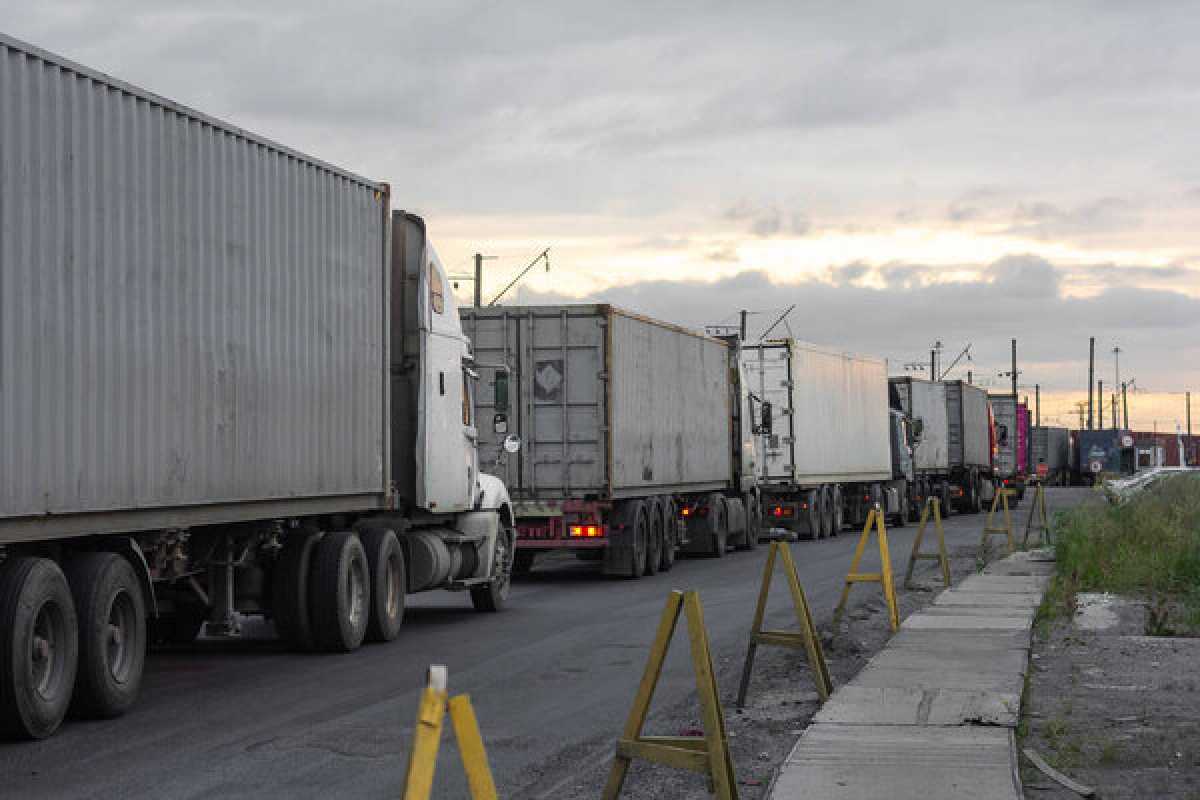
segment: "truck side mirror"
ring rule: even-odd
[[[496,414],[506,414],[509,409],[509,374],[507,370],[499,369],[495,371],[494,382],[494,410]]]
[[[760,433],[769,436],[773,434],[773,409],[771,403],[764,401],[761,406],[760,415]]]

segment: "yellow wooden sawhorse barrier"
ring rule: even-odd
[[[1040,545],[1050,544],[1050,531],[1047,517],[1044,485],[1039,481],[1036,485],[1036,493],[1027,519],[1022,542],[1022,547],[1028,547],[1031,532],[1038,532]],[[1035,515],[1038,519],[1035,525]]]
[[[994,497],[982,534],[980,544],[980,551],[981,555],[986,549],[989,535],[1006,535],[1009,555],[1015,551],[1015,538],[1008,498],[1016,495],[1015,489],[997,488]],[[992,524],[999,507],[1003,513],[1004,527],[998,527]]]
[[[648,661],[629,716],[616,748],[616,753],[601,800],[616,800],[621,791],[631,762],[636,758],[706,775],[710,782],[710,789],[719,800],[738,800],[738,792],[721,703],[719,698],[702,609],[697,591],[671,591],[659,624]],[[669,647],[681,613],[686,614],[688,631],[704,730],[704,736],[643,736],[642,732]]]
[[[903,584],[905,588],[911,588],[914,569],[917,561],[926,559],[939,561],[941,571],[944,583],[948,589],[951,585],[951,578],[945,541],[945,537],[940,510],[940,499],[931,496],[925,503],[920,520],[918,530],[914,541]],[[920,547],[929,521],[931,516],[937,536],[938,551],[934,553],[920,553]]]
[[[822,701],[826,701],[833,690],[832,681],[807,600],[799,579],[789,545],[785,542],[772,542],[765,564],[762,581],[737,699],[737,707],[743,709],[753,667],[757,645],[779,646],[805,650],[810,668],[813,673],[817,691]],[[762,630],[763,621],[777,557],[782,566],[789,589],[795,614],[800,627],[799,632],[779,630]]]
[[[889,610],[889,619],[892,631],[896,632],[899,628],[898,607],[895,592],[884,514],[877,502],[869,513],[863,530],[857,545],[850,569],[846,577],[843,591],[833,616],[835,624],[844,610],[852,585],[859,582],[873,582],[881,584]],[[858,568],[873,529],[877,530],[880,550],[881,573],[859,573]]]
[[[447,684],[447,669],[443,666],[432,666],[429,671],[428,685],[422,693],[404,785],[403,800],[430,800],[445,714],[448,709],[466,775],[472,800],[497,800],[498,796],[475,714],[468,695],[459,695],[448,699]]]

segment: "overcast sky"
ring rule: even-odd
[[[692,326],[733,317],[741,307],[767,312],[796,303],[788,324],[798,338],[889,357],[897,369],[942,340],[950,357],[971,342],[975,374],[987,380],[1006,367],[1009,337],[1019,338],[1024,383],[1047,386],[1049,403],[1067,408],[1086,388],[1087,335],[1098,336],[1102,375],[1112,380],[1112,346],[1122,346],[1122,373],[1157,393],[1200,388],[1200,12],[1188,2],[821,3],[369,2],[15,2],[0,0],[0,29],[392,185],[395,204],[424,213],[450,269],[466,272],[477,249],[490,254],[487,295],[545,246],[551,246],[553,271],[534,274],[521,295],[527,301],[605,299]],[[1182,419],[1182,399],[1164,395],[1134,423]]]

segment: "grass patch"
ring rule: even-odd
[[[1145,595],[1149,599],[1151,612],[1147,627],[1155,633],[1200,632],[1200,475],[1180,474],[1165,478],[1122,505],[1087,505],[1057,516],[1056,523],[1058,580],[1054,581],[1043,605],[1047,615],[1060,614],[1077,591],[1101,591]]]

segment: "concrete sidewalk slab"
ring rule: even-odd
[[[1044,591],[1052,576],[977,574],[964,579],[957,589],[968,591],[979,591],[987,593],[1012,593],[1040,595]]]
[[[930,629],[902,629],[888,642],[888,648],[905,648],[928,649],[937,647],[954,649],[961,648],[988,647],[1029,650],[1031,645],[1031,631],[969,630],[959,630],[953,631]]]
[[[948,590],[940,594],[934,601],[933,606],[976,606],[1026,608],[1036,609],[1040,602],[1037,596],[1033,594],[1002,593],[962,590]]]
[[[952,658],[944,654],[923,654],[913,650],[896,651],[896,656],[878,662],[874,660],[863,669],[850,685],[877,688],[904,688],[922,690],[946,689],[1019,695],[1023,686],[1026,652],[1017,650],[984,651]]]
[[[992,725],[1015,728],[1019,719],[1020,693],[960,690],[943,688],[923,689],[892,687],[874,687],[849,684],[836,693],[814,717],[816,723],[891,725]]]
[[[980,630],[1008,630],[1015,631],[1028,629],[1031,619],[1028,615],[992,616],[946,615],[929,614],[922,612],[907,618],[902,624],[902,629],[949,630],[975,631]]]
[[[814,724],[807,729],[781,770],[769,796],[782,800],[867,800],[874,797],[901,800],[995,800],[1021,797],[1011,729],[998,727],[968,727]]]

